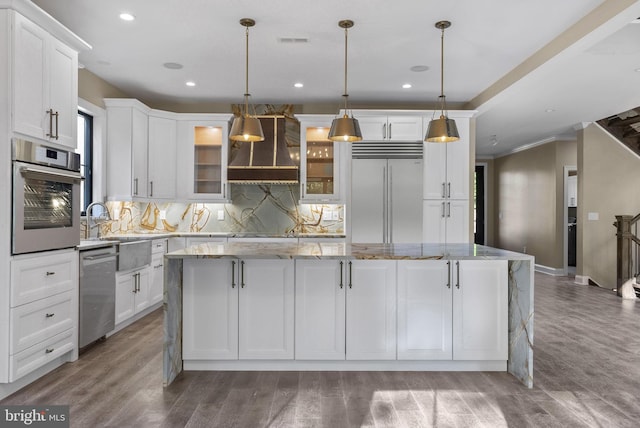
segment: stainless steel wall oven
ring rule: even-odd
[[[80,182],[82,178],[80,172],[80,156],[73,152],[59,149],[20,139],[14,139],[12,146],[12,162],[13,166],[12,207],[12,254],[18,254],[74,247],[80,243]]]

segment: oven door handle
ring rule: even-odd
[[[23,175],[32,174],[46,175],[50,176],[59,177],[75,180],[73,181],[79,181],[84,179],[80,173],[66,172],[61,171],[43,170],[31,167],[21,167],[20,171]]]

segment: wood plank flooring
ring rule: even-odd
[[[612,292],[594,287],[574,285],[571,278],[557,278],[536,274],[534,388],[528,390],[507,373],[465,372],[186,372],[164,390],[161,382],[162,340],[162,311],[157,311],[82,354],[78,362],[65,365],[4,400],[0,404],[67,404],[71,406],[71,426],[78,427],[378,427],[638,427],[640,418],[640,302],[622,301]]]

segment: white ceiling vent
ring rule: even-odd
[[[309,38],[297,37],[282,37],[277,39],[280,43],[297,44],[304,44],[309,42]]]

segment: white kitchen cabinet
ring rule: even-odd
[[[148,195],[147,182],[148,115],[149,109],[137,100],[123,99],[104,99],[107,109],[107,168],[106,177],[108,198],[112,200],[129,200],[146,199]]]
[[[468,243],[469,239],[469,207],[467,200],[436,199],[436,200],[423,200],[423,241],[430,243]]]
[[[437,143],[425,142],[424,147],[424,184],[423,188],[424,194],[423,199],[469,199],[469,189],[470,175],[472,170],[470,164],[469,120],[464,118],[456,118],[456,122],[460,136],[460,140],[449,143]]]
[[[227,178],[228,140],[228,118],[221,115],[181,115],[178,124],[177,160],[178,168],[181,172],[178,177],[178,197],[182,199],[224,201],[228,199]]]
[[[443,260],[400,260],[398,264],[398,360],[452,360],[452,282],[450,266],[451,262]]]
[[[137,269],[125,272],[116,272],[116,279],[115,316],[115,325],[127,320],[143,310],[150,306],[150,294],[149,290],[150,284],[150,269],[148,266],[141,269]]]
[[[304,203],[333,202],[343,202],[345,193],[345,162],[347,145],[343,143],[336,143],[328,139],[328,135],[334,115],[299,115],[300,125],[300,201]]]
[[[453,292],[453,360],[507,360],[508,356],[508,266],[506,260],[462,260],[453,262],[455,282],[452,286]]]
[[[294,260],[257,259],[239,260],[239,280],[240,284],[239,299],[239,359],[294,359]]]
[[[346,360],[396,360],[396,262],[392,260],[354,260],[347,262],[347,286],[346,311],[347,315],[346,328]]]
[[[183,263],[183,351],[183,359],[188,360],[238,360],[238,311],[239,285],[237,274],[237,268],[238,262],[234,260],[216,259],[201,260],[185,259]]]
[[[151,248],[152,253],[149,291],[149,304],[152,305],[157,303],[163,301],[164,289],[164,255],[167,251],[168,239],[157,239],[152,241]]]
[[[422,117],[418,115],[386,114],[382,111],[375,114],[354,110],[354,117],[358,120],[362,134],[363,141],[418,141],[424,138],[422,126]]]
[[[346,260],[297,260],[295,266],[295,360],[345,360],[345,299],[346,283],[345,278]]]
[[[148,119],[147,177],[148,183],[148,194],[149,198],[158,199],[173,199],[176,195],[176,145],[177,141],[176,120],[171,118],[155,116],[153,110]]]
[[[13,82],[13,131],[19,133],[76,149],[77,117],[77,80],[78,52],[52,36],[38,25],[16,12],[11,12],[13,19],[12,70]]]

